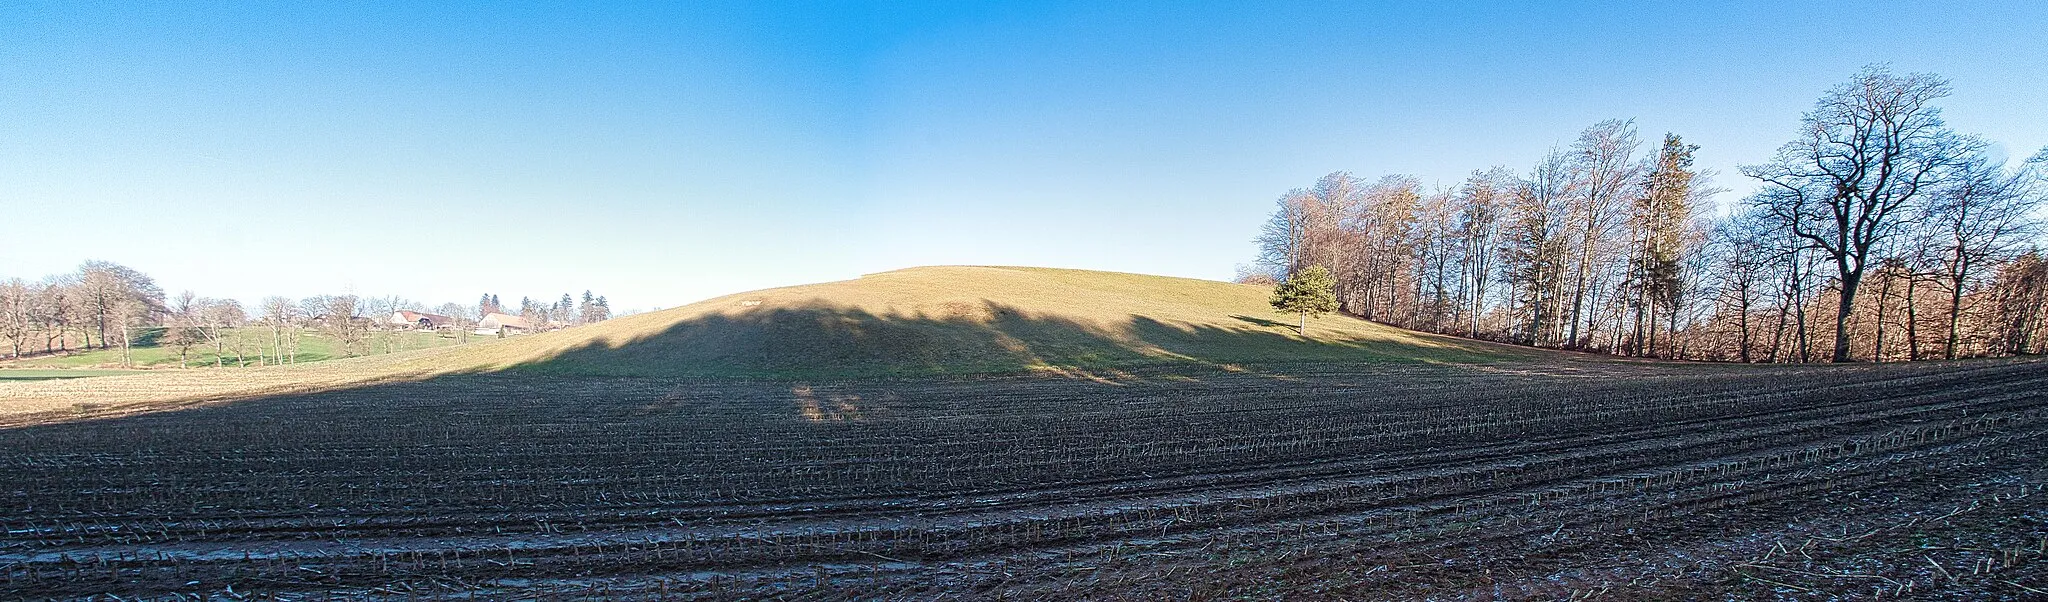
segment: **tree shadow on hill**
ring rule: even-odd
[[[143,328],[135,330],[129,343],[131,347],[136,348],[153,347],[158,346],[168,329],[164,328]]]
[[[1001,303],[952,304],[934,312],[880,313],[815,301],[795,305],[742,307],[679,322],[632,339],[592,341],[503,369],[520,373],[571,376],[785,377],[798,378],[928,376],[1067,371],[1083,377],[1127,369],[1210,368],[1234,365],[1338,360],[1397,361],[1415,355],[1443,355],[1448,350],[1388,341],[1301,338],[1281,323],[1257,323],[1239,328],[1171,322],[1135,315],[1122,323],[1093,323],[1057,316],[1035,315]]]
[[[288,388],[295,393],[264,392],[193,394],[136,405],[102,406],[82,398],[71,416],[11,416],[1,424],[102,419],[109,416],[273,400],[326,391],[371,390],[402,398],[419,398],[413,391],[442,390],[441,382],[476,383],[475,377],[542,386],[550,379],[730,379],[811,384],[869,379],[979,377],[1021,374],[1119,384],[1152,377],[1186,380],[1231,373],[1283,378],[1305,366],[1321,368],[1378,363],[1456,363],[1485,361],[1491,349],[1466,349],[1435,339],[1304,338],[1294,334],[1290,325],[1267,326],[1248,319],[1243,327],[1194,324],[1136,315],[1106,324],[1031,313],[1001,303],[951,304],[923,312],[879,313],[816,301],[782,306],[745,306],[681,321],[626,339],[594,339],[552,351],[530,353],[521,361],[456,370],[430,370]],[[845,416],[832,398],[821,397],[816,407],[819,416]]]
[[[84,396],[68,408],[0,419],[0,428],[62,422],[152,423],[151,413],[238,416],[245,412],[282,406],[326,409],[299,417],[313,420],[323,413],[348,423],[347,405],[385,401],[427,408],[440,404],[455,391],[513,387],[541,396],[568,395],[580,387],[609,388],[609,381],[641,380],[688,397],[706,381],[751,382],[778,392],[804,416],[821,420],[847,420],[871,410],[872,400],[831,393],[830,383],[878,379],[963,378],[1022,374],[1103,383],[1120,383],[1162,374],[1182,379],[1250,371],[1245,364],[1283,363],[1361,353],[1358,345],[1307,340],[1274,330],[1191,326],[1135,316],[1122,323],[1100,324],[1057,316],[1035,315],[1001,303],[956,304],[920,313],[878,313],[819,302],[780,307],[744,307],[685,320],[624,340],[592,340],[509,364],[450,371],[430,371],[305,386],[212,393],[170,393],[146,403],[104,404]],[[600,406],[614,398],[596,397],[589,401]]]
[[[1264,327],[1283,327],[1292,326],[1286,323],[1270,319],[1243,315],[1239,314],[1233,314],[1230,317],[1239,321],[1245,322]]]

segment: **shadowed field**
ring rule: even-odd
[[[1803,599],[1802,593],[2025,600],[2044,578],[2041,546],[2048,503],[2048,370],[2031,361],[1944,364],[1708,370],[1620,364],[1500,366],[1361,364],[1322,370],[1192,372],[1096,380],[1050,375],[860,380],[591,378],[508,374],[455,376],[203,405],[188,410],[0,429],[0,597],[173,599],[178,595],[367,599],[935,599],[1560,599],[1600,592],[1623,599]]]

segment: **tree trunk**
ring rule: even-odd
[[[1305,311],[1300,313],[1300,320],[1299,333],[1305,336],[1306,334],[1306,318],[1307,314]]]
[[[1752,334],[1749,315],[1749,305],[1748,290],[1740,291],[1743,296],[1738,305],[1739,333],[1739,348],[1738,355],[1742,363],[1751,363],[1753,358],[1751,347]]]
[[[1958,272],[1950,281],[1950,301],[1948,313],[1947,336],[1945,345],[1944,358],[1952,360],[1956,359],[1959,340],[1960,309],[1962,304],[1964,277],[1964,273]]]
[[[1590,251],[1583,253],[1575,280],[1575,286],[1573,294],[1573,305],[1565,344],[1565,348],[1576,348],[1580,347],[1578,342],[1580,329],[1579,323],[1582,316],[1588,277],[1587,273],[1590,260]],[[1590,246],[1590,234],[1585,238]]]
[[[1872,358],[1873,362],[1880,363],[1884,362],[1885,313],[1892,285],[1892,279],[1882,269],[1879,274],[1881,279],[1881,286],[1877,300],[1875,324],[1875,333]]]
[[[1795,336],[1796,352],[1799,363],[1809,363],[1811,359],[1811,346],[1808,317],[1805,309],[1803,291],[1798,295],[1793,307],[1793,316],[1796,320],[1795,329]]]
[[[1916,286],[1921,277],[1917,272],[1909,273],[1906,290],[1906,335],[1908,339],[1908,349],[1909,361],[1917,361],[1921,358],[1920,342],[1917,332],[1917,303]]]
[[[1470,327],[1469,337],[1475,339],[1479,338],[1480,316],[1484,299],[1484,286],[1476,281],[1474,285],[1475,292],[1473,296],[1473,302],[1471,306]]]
[[[1850,328],[1854,297],[1860,284],[1861,270],[1853,272],[1844,269],[1837,310],[1835,335],[1831,361],[1835,363],[1846,363],[1851,361],[1850,348]]]
[[[1679,304],[1675,302],[1671,304],[1669,316],[1668,314],[1666,323],[1667,332],[1666,349],[1666,359],[1680,359],[1686,349],[1679,346],[1679,315],[1680,311]],[[1696,340],[1696,337],[1688,337],[1688,341]]]
[[[1628,345],[1630,354],[1638,356],[1649,356],[1653,351],[1653,345],[1645,337],[1646,320],[1645,313],[1645,308],[1643,304],[1645,297],[1644,292],[1638,285],[1633,305],[1635,315],[1633,320],[1634,340]]]
[[[1791,316],[1791,308],[1789,302],[1780,305],[1777,323],[1773,333],[1769,356],[1771,363],[1777,363],[1781,361],[1787,327]]]

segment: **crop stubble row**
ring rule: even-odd
[[[1802,488],[1883,485],[1974,454],[2038,451],[2048,409],[2040,364],[2005,362],[1922,368],[1880,367],[1728,375],[1675,373],[1618,381],[1437,372],[1386,384],[1356,373],[1273,379],[1244,374],[1201,382],[1145,381],[1116,385],[1040,380],[842,385],[596,381],[569,388],[454,380],[259,401],[170,414],[0,431],[6,535],[0,589],[82,595],[105,591],[151,594],[237,583],[245,590],[369,592],[391,583],[442,580],[439,591],[601,581],[628,591],[676,593],[715,586],[719,575],[754,575],[769,587],[816,587],[835,582],[809,573],[865,565],[869,580],[932,583],[950,567],[1092,552],[1106,546],[1182,546],[1272,529],[1278,541],[1334,532],[1409,534],[1422,542],[1469,539],[1473,533],[1442,525],[1479,524],[1539,508],[1607,517],[1674,512],[1801,494]]]

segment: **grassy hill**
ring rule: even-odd
[[[756,291],[574,329],[448,350],[435,358],[471,370],[510,370],[561,375],[812,377],[968,374],[1052,370],[1119,370],[1181,365],[1215,366],[1303,362],[1485,362],[1528,353],[1514,348],[1417,333],[1336,315],[1311,320],[1308,337],[1295,333],[1293,316],[1277,314],[1266,304],[1270,289],[1212,281],[1109,272],[1036,268],[947,266],[915,268],[869,275],[853,280]]]
[[[1546,357],[1546,352],[1414,332],[1341,316],[1310,320],[1308,336],[1295,333],[1292,316],[1275,313],[1267,304],[1268,288],[1211,281],[1120,273],[1036,268],[947,266],[917,268],[869,275],[853,280],[755,291],[569,329],[471,344],[303,364],[227,370],[165,370],[126,376],[0,383],[0,417],[74,410],[80,414],[101,414],[131,407],[164,407],[167,400],[197,402],[464,374],[505,372],[555,376],[803,378],[849,378],[1028,373],[1097,377],[1133,372],[1228,370],[1291,364],[1432,363],[1482,363]]]

